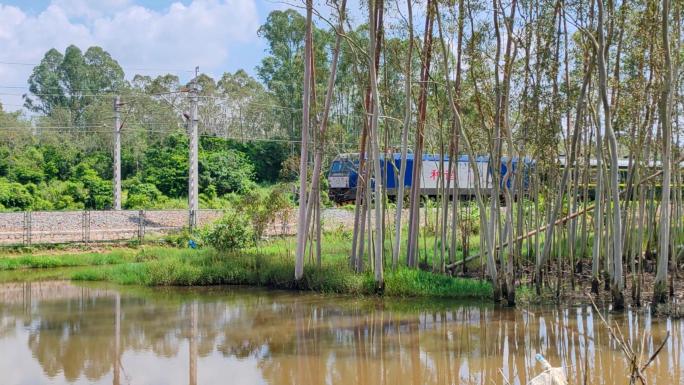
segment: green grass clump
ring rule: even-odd
[[[142,276],[144,283],[151,285],[158,285],[160,286],[173,285],[183,286],[199,284],[202,273],[202,267],[190,264],[178,259],[163,259],[165,260],[153,261],[141,266],[141,274],[145,269],[147,273]],[[127,267],[125,264],[123,267]]]
[[[546,286],[542,288],[541,293],[539,295],[533,285],[521,285],[516,288],[516,302],[521,304],[525,304],[529,305],[534,304],[540,304],[557,303],[559,299],[556,295],[555,288]]]
[[[421,297],[468,298],[483,298],[492,296],[492,288],[489,282],[473,279],[455,278],[423,271],[403,268],[393,272],[388,272],[385,276],[385,295],[397,297]]]
[[[76,272],[71,275],[71,278],[75,280],[86,281],[104,281],[108,280],[107,271],[103,269],[92,269],[92,268]]]
[[[370,295],[376,293],[373,275],[369,272],[357,273],[350,269],[344,259],[336,258],[324,261],[320,267],[310,263],[305,266],[303,280],[294,281],[294,261],[292,257],[254,252],[232,253],[228,254],[218,253],[212,249],[192,250],[170,249],[169,255],[159,256],[153,259],[127,263],[105,267],[94,267],[76,272],[71,278],[75,280],[102,281],[109,281],[121,284],[130,284],[150,286],[189,286],[226,284],[231,285],[250,285],[281,289],[304,290],[326,293],[335,293],[357,295]],[[386,273],[384,295],[394,297],[481,298],[491,296],[492,290],[489,283],[476,280],[453,278],[424,271],[405,269]],[[161,253],[164,249],[155,251]]]
[[[107,253],[75,253],[47,255],[38,255],[6,256],[0,257],[0,271],[33,268],[50,268],[65,267],[120,264],[132,261],[136,255],[136,251],[127,249],[113,250]]]

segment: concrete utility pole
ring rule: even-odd
[[[196,75],[191,83],[189,92],[190,96],[190,116],[188,124],[189,144],[189,190],[188,194],[189,204],[189,225],[190,229],[194,229],[197,224],[198,196],[198,100],[197,79],[198,67],[196,67]]]
[[[121,105],[120,100],[120,96],[116,96],[114,102],[114,160],[113,164],[114,202],[113,202],[115,210],[121,210],[121,131],[120,108]]]

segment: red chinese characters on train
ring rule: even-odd
[[[430,174],[430,179],[433,180],[437,180],[440,174],[439,169],[432,169],[431,173]],[[454,180],[455,178],[455,172],[452,171],[450,174],[448,171],[444,171],[443,173],[446,179],[447,176],[449,179],[450,180]]]

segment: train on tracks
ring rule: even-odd
[[[467,155],[461,155],[455,158],[452,164],[452,171],[449,172],[450,157],[426,154],[422,158],[422,163],[420,179],[420,192],[422,196],[434,197],[438,196],[448,180],[450,187],[448,193],[452,194],[455,190],[460,197],[467,198],[473,197],[476,193],[476,177]],[[358,153],[338,155],[332,162],[328,174],[329,196],[333,202],[342,203],[354,200],[359,182],[359,170],[360,157]],[[499,186],[504,187],[504,177],[508,187],[514,189],[515,176],[519,169],[523,169],[522,190],[528,190],[530,176],[535,164],[534,160],[527,158],[514,158],[502,157],[500,161]],[[395,198],[400,184],[399,177],[402,159],[400,153],[395,153],[388,156],[381,156],[380,165],[386,193],[391,198]],[[490,157],[484,156],[477,156],[474,160],[480,181],[480,188],[483,194],[491,194],[493,190],[493,176]],[[406,161],[406,171],[403,183],[407,193],[413,183],[413,176],[414,154],[407,154]],[[506,178],[509,163],[512,167],[513,173]],[[440,172],[445,176],[440,178]]]
[[[449,158],[428,154],[423,156],[420,186],[420,195],[430,197],[437,197],[448,179],[450,189],[445,192],[451,195],[455,192],[459,197],[467,199],[474,197],[476,193],[475,175],[467,155],[461,155],[453,159],[452,173],[449,173]],[[328,175],[329,188],[328,193],[332,201],[339,203],[349,202],[355,199],[359,179],[358,170],[361,156],[357,153],[339,155],[332,161]],[[537,174],[536,161],[530,158],[502,157],[498,163],[499,192],[503,192],[504,178],[515,197],[529,192],[531,177]],[[381,155],[380,164],[386,193],[392,200],[396,197],[399,184],[398,176],[401,165],[401,154],[395,153],[386,157]],[[493,165],[489,156],[478,156],[474,159],[481,183],[481,192],[485,195],[490,195],[493,190]],[[596,159],[590,159],[587,165],[585,159],[577,159],[576,166],[584,169],[588,166],[588,177],[585,181],[589,199],[594,199],[598,171]],[[618,176],[621,190],[626,190],[631,162],[624,157],[618,160]],[[407,194],[413,182],[413,174],[414,154],[407,154],[406,163],[406,174],[403,182]],[[658,161],[650,161],[647,165],[649,175],[660,170],[662,164]],[[564,170],[568,160],[562,156],[557,159],[558,170]],[[652,187],[657,197],[660,193],[660,180],[652,179]],[[521,186],[516,188],[517,172],[522,169]],[[672,166],[684,171],[684,162],[680,162]],[[512,164],[512,173],[507,176],[508,164]],[[578,192],[578,198],[585,192],[583,185]],[[537,175],[543,179],[549,176]],[[684,188],[684,186],[674,186],[673,188]],[[440,173],[444,173],[444,178],[440,178]],[[375,185],[372,179],[370,185]]]

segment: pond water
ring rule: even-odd
[[[542,370],[533,357],[540,352],[555,366],[565,366],[571,384],[584,384],[585,366],[588,384],[628,384],[624,357],[589,307],[509,309],[486,304],[428,300],[402,301],[322,295],[230,287],[178,289],[174,288],[153,289],[94,285],[83,286],[62,281],[0,284],[0,385],[71,384],[139,384],[143,385],[200,384],[392,384],[505,384],[504,375],[511,384],[524,384]],[[641,342],[641,333],[646,331],[645,350],[656,349],[669,331],[670,337],[659,356],[645,373],[649,384],[684,384],[684,324],[634,312],[608,318],[618,323],[626,339]]]

